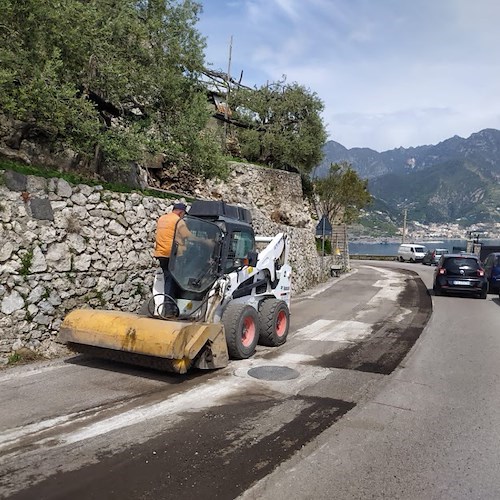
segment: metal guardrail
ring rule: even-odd
[[[390,261],[396,261],[398,257],[391,255],[380,255],[358,254],[356,255],[350,254],[350,260],[369,260]]]

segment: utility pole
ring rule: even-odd
[[[325,253],[325,230],[326,218],[323,214],[322,221],[322,256],[324,259]]]
[[[226,79],[227,92],[226,93],[226,103],[224,109],[225,109],[224,116],[225,120],[224,121],[224,151],[227,151],[227,136],[228,130],[229,108],[230,85],[231,75],[230,77],[231,71],[232,47],[233,40],[233,36],[231,35],[229,44],[228,67]]]
[[[407,208],[405,208],[403,212],[403,226],[402,239],[402,243],[405,243],[406,234],[407,218]]]

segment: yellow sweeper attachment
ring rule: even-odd
[[[228,364],[228,354],[223,324],[163,320],[116,311],[83,309],[77,309],[68,314],[61,325],[58,339],[79,352],[176,373],[186,373],[190,367],[195,366],[202,369],[222,368]]]

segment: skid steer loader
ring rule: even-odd
[[[258,343],[268,346],[278,346],[286,342],[290,322],[291,268],[288,262],[289,245],[286,233],[280,233],[272,237],[255,236],[250,212],[244,208],[227,204],[221,201],[195,201],[183,220],[194,237],[181,242],[176,231],[169,266],[174,282],[175,293],[170,296],[164,295],[164,277],[161,269],[156,270],[152,297],[147,305],[147,314],[142,315],[108,310],[77,309],[66,316],[60,328],[58,339],[76,351],[176,373],[185,373],[192,367],[203,369],[214,369],[227,366],[229,359],[244,359],[252,356]]]

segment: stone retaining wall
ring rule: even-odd
[[[48,356],[61,353],[61,346],[54,341],[65,314],[76,307],[106,308],[136,312],[149,297],[156,263],[152,256],[156,221],[160,215],[170,210],[175,201],[145,196],[136,193],[126,194],[106,191],[101,186],[71,185],[63,179],[47,179],[0,170],[0,364],[6,363],[12,354],[24,348]],[[299,175],[236,164],[227,183],[208,183],[198,197],[208,199],[220,199],[245,206],[252,211],[256,233],[269,236],[284,231],[290,235],[291,245],[290,254],[293,271],[292,290],[297,294],[326,279],[315,248],[314,229],[316,222],[307,203],[303,201]]]

